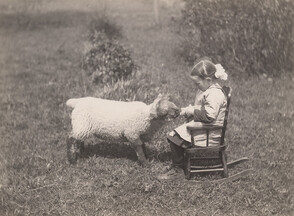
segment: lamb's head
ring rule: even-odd
[[[168,97],[165,97],[160,94],[159,95],[154,101],[151,105],[151,111],[150,115],[155,119],[167,120],[169,121],[179,116],[180,112],[180,110],[175,104],[170,101]]]

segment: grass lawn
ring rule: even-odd
[[[92,85],[81,67],[88,22],[93,14],[101,12],[91,0],[81,2],[64,0],[62,5],[58,0],[45,1],[34,14],[23,15],[15,9],[16,1],[1,0],[0,5],[0,110],[0,215],[202,215],[293,215],[294,210],[293,133],[294,76],[288,75],[271,79],[264,77],[247,77],[242,74],[228,70],[230,78],[229,85],[234,88],[226,140],[229,145],[229,160],[245,156],[251,158],[249,162],[233,169],[231,173],[239,171],[248,167],[254,170],[253,174],[238,181],[220,184],[214,184],[204,179],[203,183],[191,184],[184,181],[168,182],[159,182],[155,178],[170,161],[169,148],[164,135],[177,125],[181,124],[185,119],[178,119],[164,127],[147,146],[147,152],[151,161],[151,167],[143,168],[138,165],[136,155],[132,148],[125,144],[107,143],[92,139],[87,142],[86,155],[74,166],[68,164],[66,156],[66,146],[65,141],[70,131],[70,112],[65,105],[65,101],[70,97],[88,96],[117,97],[111,93],[113,86],[102,88]],[[182,41],[176,21],[181,13],[177,6],[162,5],[160,17],[161,27],[155,25],[154,21],[152,1],[144,0],[107,1],[106,13],[122,26],[123,32],[122,44],[132,50],[133,59],[140,67],[140,74],[133,79],[149,90],[132,89],[132,85],[121,83],[127,96],[132,96],[139,92],[137,99],[149,103],[157,96],[157,92],[169,93],[173,101],[179,106],[186,106],[194,100],[193,84],[185,74],[191,68],[176,55]]]

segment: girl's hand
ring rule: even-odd
[[[193,115],[194,113],[194,108],[191,104],[187,107],[183,108],[181,108],[181,109],[180,115],[184,116],[183,115],[188,117],[189,116]]]
[[[187,108],[181,108],[181,110],[180,115],[183,116],[186,114],[186,113],[185,109]]]

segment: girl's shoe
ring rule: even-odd
[[[180,179],[184,177],[184,172],[182,168],[178,167],[172,167],[166,171],[165,172],[165,173],[158,175],[157,178],[159,180],[175,180]]]

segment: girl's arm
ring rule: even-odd
[[[200,109],[202,110],[196,109],[194,111],[194,121],[208,123],[214,122],[213,121],[216,119],[208,116],[206,111],[204,110],[206,109]]]
[[[204,97],[202,104],[201,109],[195,109],[194,112],[194,121],[202,122],[207,123],[212,123],[217,117],[219,113],[220,108],[223,103],[225,99],[225,95],[223,93],[220,89],[216,89],[218,90],[213,90],[206,95]]]
[[[181,108],[180,116],[181,115],[183,115],[187,117],[190,117],[194,115],[194,110],[197,109],[201,109],[201,106],[200,105],[196,105],[192,106],[191,104],[187,107]]]

